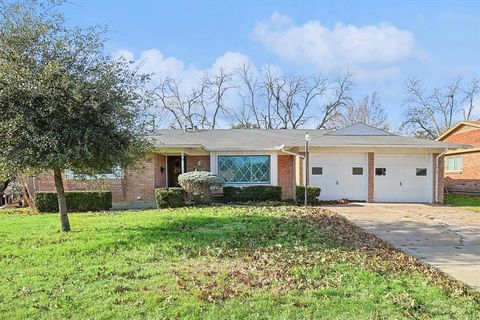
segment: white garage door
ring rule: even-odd
[[[375,202],[431,202],[432,188],[432,162],[429,155],[406,155],[384,154],[375,154],[375,173],[374,183],[375,193],[374,197]]]
[[[318,186],[321,188],[320,200],[336,200],[343,199],[367,201],[367,178],[368,174],[367,170],[367,157],[365,153],[355,154],[324,154],[310,153],[310,174],[309,185]]]

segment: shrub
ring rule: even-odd
[[[228,186],[224,186],[223,189],[223,196],[224,202],[230,203],[231,202],[238,202],[243,200],[240,200],[240,193],[242,192],[242,188],[240,187]]]
[[[308,186],[307,189],[307,202],[311,204],[317,203],[319,201],[318,198],[319,197],[321,192],[321,188],[320,187],[312,186]],[[296,189],[296,202],[300,204],[304,203],[305,195],[305,187],[303,186],[297,186]]]
[[[192,171],[179,175],[178,180],[180,185],[184,188],[186,192],[190,192],[194,195],[196,202],[210,202],[211,197],[210,197],[212,188],[213,189],[222,187],[225,183],[225,179],[222,177],[213,173],[205,171]]]
[[[112,193],[109,191],[66,191],[65,193],[68,211],[74,212],[97,211],[109,210],[112,206]],[[58,200],[56,192],[35,192],[34,196],[35,200],[35,204],[39,212],[58,212]]]
[[[186,197],[186,191],[181,188],[161,188],[155,190],[155,197],[158,208],[169,208],[180,207],[185,205]]]
[[[223,195],[225,202],[242,202],[255,201],[253,202],[262,201],[281,201],[281,194],[282,188],[279,186],[258,186],[238,187],[228,186],[223,188]]]

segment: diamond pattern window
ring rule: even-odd
[[[251,155],[247,156],[218,156],[218,174],[224,177],[228,183],[270,183],[270,156],[260,155]]]

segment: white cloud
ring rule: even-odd
[[[122,58],[128,61],[133,61],[134,59],[134,55],[131,51],[124,49],[120,49],[122,50],[115,51],[112,55],[114,59],[120,59]]]
[[[270,51],[288,61],[299,64],[307,64],[315,66],[318,70],[328,72],[342,70],[351,70],[365,76],[372,71],[375,77],[381,74],[391,74],[392,68],[416,54],[416,43],[414,35],[410,31],[400,29],[388,23],[383,23],[376,26],[367,25],[360,27],[338,23],[331,28],[325,27],[318,21],[309,21],[302,25],[298,25],[289,17],[275,12],[268,21],[258,22],[253,30],[252,37],[263,45]]]
[[[253,63],[247,55],[237,52],[228,51],[221,56],[217,58],[210,69],[210,72],[216,72],[222,68],[227,72],[233,72],[240,67],[247,65],[254,69],[255,67]]]
[[[214,60],[211,66],[202,69],[192,65],[186,66],[183,61],[175,57],[167,57],[159,49],[152,49],[143,51],[137,56],[132,52],[122,48],[111,55],[115,58],[124,58],[129,61],[138,62],[141,66],[141,71],[145,73],[153,74],[153,79],[158,78],[171,77],[182,82],[185,89],[190,89],[196,86],[207,73],[216,73],[222,68],[227,72],[232,72],[245,64],[250,65],[252,72],[258,72],[254,64],[247,55],[237,52],[228,51]]]

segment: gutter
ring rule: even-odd
[[[435,203],[439,203],[438,197],[439,195],[439,163],[440,157],[444,156],[448,151],[448,148],[444,148],[446,149],[435,158],[436,168],[435,172],[436,178],[435,183],[436,181],[435,188],[435,200],[434,198]]]
[[[282,145],[276,148],[278,149],[282,152],[286,154],[293,155],[293,156],[297,156],[303,159],[305,158],[305,156],[301,154],[299,154],[285,150],[285,145]]]

